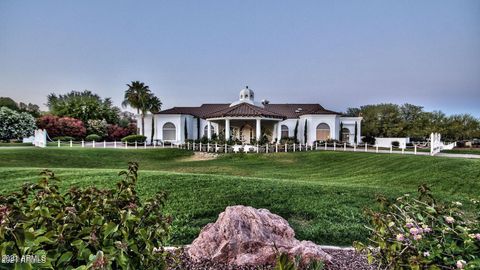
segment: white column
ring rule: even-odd
[[[230,119],[225,119],[225,140],[227,140],[227,142],[230,138]]]
[[[211,130],[211,122],[209,121],[207,121],[207,137],[210,141],[212,133]]]
[[[261,136],[261,121],[260,119],[256,119],[256,140],[259,141]]]

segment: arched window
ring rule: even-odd
[[[170,122],[163,124],[163,140],[166,141],[171,141],[176,140],[176,128],[174,124]]]
[[[349,142],[350,136],[350,132],[348,128],[343,128],[341,131],[341,141],[345,142]]]
[[[208,125],[205,125],[204,130],[204,136],[208,136]],[[215,131],[213,125],[210,124],[211,131],[211,135],[215,134]]]
[[[316,129],[316,140],[324,141],[330,139],[330,129],[329,125],[325,123],[322,123],[318,125]]]
[[[288,138],[289,136],[289,131],[288,126],[284,125],[281,125],[281,138]]]

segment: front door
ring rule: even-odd
[[[253,130],[251,126],[247,124],[243,126],[242,127],[240,130],[240,140],[245,144],[250,144],[253,134]]]

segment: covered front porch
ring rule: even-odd
[[[283,120],[263,117],[221,117],[219,118],[211,118],[207,119],[207,135],[208,139],[212,139],[213,136],[223,137],[227,141],[235,141],[244,144],[250,144],[257,143],[263,140],[267,142],[273,142],[277,140],[279,141],[281,136],[281,129],[278,123]],[[218,124],[218,130],[214,130],[212,123]]]

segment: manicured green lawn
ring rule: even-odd
[[[17,147],[21,146],[22,147],[28,146],[32,147],[32,144],[30,143],[8,143],[0,142],[0,147]]]
[[[189,244],[206,223],[214,221],[219,213],[228,205],[242,204],[265,208],[284,217],[291,223],[300,239],[309,239],[321,244],[351,245],[353,240],[365,240],[367,234],[362,209],[373,206],[376,194],[384,194],[392,198],[408,192],[414,193],[418,185],[424,183],[430,184],[438,198],[446,200],[459,200],[468,206],[468,200],[478,195],[480,184],[480,160],[475,160],[420,156],[362,153],[322,152],[265,154],[225,155],[215,160],[193,161],[189,158],[191,152],[175,149],[154,149],[144,150],[60,148],[30,149],[0,149],[0,194],[15,190],[25,181],[34,181],[43,167],[53,169],[62,181],[62,189],[75,185],[84,186],[91,185],[113,187],[118,178],[118,171],[125,168],[128,161],[136,161],[140,163],[139,193],[145,199],[161,189],[169,192],[167,210],[175,218],[171,244]]]
[[[462,154],[473,154],[480,155],[480,148],[457,148],[450,150],[445,150],[441,152],[443,152],[447,153]]]

